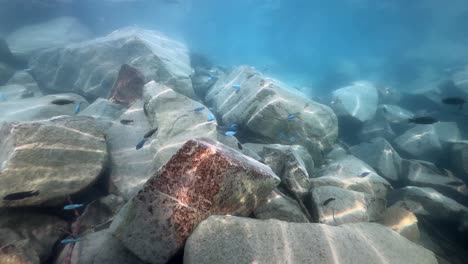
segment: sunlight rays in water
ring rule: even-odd
[[[418,222],[416,216],[412,213],[408,211],[406,214],[406,216],[401,219],[400,220],[399,222],[389,226],[392,229],[399,233],[402,233],[407,229],[412,227]]]

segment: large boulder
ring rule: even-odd
[[[358,137],[361,142],[365,141],[369,141],[377,137],[385,138],[387,140],[393,140],[396,136],[396,135],[393,129],[390,125],[388,121],[382,118],[376,117],[373,119],[365,122],[361,128],[359,132]]]
[[[309,222],[308,216],[304,212],[300,205],[294,200],[285,195],[278,190],[274,190],[267,198],[267,201],[255,209],[254,214],[256,218],[261,219],[275,219],[290,222],[300,222],[304,223]]]
[[[5,228],[10,229],[17,233],[19,237],[16,241],[23,240],[28,243],[43,262],[49,258],[53,252],[54,244],[65,234],[63,230],[67,230],[69,224],[57,217],[37,212],[31,212],[23,210],[6,210],[1,212],[0,213],[0,230]],[[4,263],[1,260],[0,263]]]
[[[383,198],[379,198],[368,194],[330,186],[322,186],[311,189],[311,202],[313,209],[315,219],[320,223],[323,223],[331,225],[339,225],[348,223],[376,221],[380,219],[386,207],[386,200]]]
[[[390,228],[401,235],[414,242],[418,241],[420,237],[417,218],[414,213],[408,210],[397,205],[393,205],[386,210],[383,215],[379,222],[380,223]]]
[[[396,105],[385,105],[385,104],[379,106],[379,111],[382,116],[389,122],[394,123],[407,123],[409,118],[410,119],[414,116],[412,112]]]
[[[15,73],[15,69],[9,66],[8,65],[1,62],[0,63],[0,85],[2,85],[6,83],[14,74]]]
[[[278,177],[266,166],[232,149],[214,141],[206,139],[197,139],[186,142],[170,160],[152,177],[148,180],[140,191],[128,202],[114,219],[111,227],[114,231],[115,237],[121,241],[125,246],[142,260],[149,263],[165,263],[183,247],[186,240],[198,224],[209,216],[216,214],[225,214],[247,216],[269,195],[279,182]]]
[[[42,96],[42,92],[40,91],[38,86],[36,82],[28,72],[24,71],[16,72],[4,86],[0,86],[0,101],[24,99],[25,98]]]
[[[0,121],[35,121],[47,119],[58,116],[67,115],[75,115],[77,104],[80,104],[81,109],[84,109],[88,104],[84,98],[75,94],[57,94],[55,95],[51,95],[40,97],[28,98],[19,100],[15,100],[3,102],[0,101]]]
[[[78,116],[90,116],[96,119],[109,120],[114,120],[120,117],[127,109],[123,105],[115,103],[103,98],[99,98],[96,100],[82,111],[79,112]]]
[[[62,48],[44,50],[32,58],[30,63],[34,76],[43,89],[53,92],[74,92],[91,99],[109,96],[112,88],[117,78],[118,72],[123,64],[127,64],[135,68],[148,80],[155,80],[170,86],[174,90],[194,99],[195,97],[190,78],[191,70],[187,48],[183,44],[170,39],[158,32],[136,28],[128,27],[113,32],[107,36],[79,43],[68,45]]]
[[[72,17],[59,17],[39,24],[29,25],[23,27],[16,30],[7,36],[6,41],[14,54],[29,55],[34,51],[46,49],[54,47],[61,46],[82,41],[90,38],[91,34],[89,30],[76,19]]]
[[[336,227],[313,223],[291,223],[275,220],[262,221],[253,219],[230,216],[211,216],[200,224],[188,240],[184,252],[184,264],[229,263],[243,264],[252,263],[344,263],[381,263],[394,264],[407,263],[434,264],[438,263],[432,252],[415,244],[388,228],[374,223],[365,223],[347,224]]]
[[[131,198],[136,193],[152,174],[154,167],[152,160],[154,154],[149,146],[151,144],[147,144],[137,151],[135,146],[151,128],[143,109],[143,101],[138,101],[132,105],[129,109],[120,116],[119,120],[114,122],[107,132],[107,139],[111,160],[111,169],[110,180],[114,189],[115,187],[115,192],[121,195],[127,200]]]
[[[352,85],[341,88],[333,92],[332,96],[333,96],[332,106],[338,116],[352,119],[360,122],[364,122],[372,119],[377,111],[378,99],[378,92],[375,86],[367,82],[360,81],[352,84]]]
[[[452,144],[449,150],[449,158],[451,167],[453,171],[457,173],[458,176],[463,178],[465,182],[468,182],[468,141],[459,141]]]
[[[103,131],[96,128],[94,119],[86,117],[59,117],[45,121],[22,123],[3,123],[0,127],[0,197],[4,197],[0,202],[0,207],[36,206],[47,205],[56,205],[64,202],[66,197],[80,192],[91,186],[98,178],[105,168],[108,157],[106,144]],[[19,192],[31,192],[26,197],[20,196],[25,199],[14,198],[6,199],[7,195]]]
[[[210,90],[206,97],[207,102],[219,116],[220,123],[224,125],[233,124],[238,124],[246,137],[250,136],[257,139],[262,138],[264,143],[273,143],[294,145],[298,144],[307,148],[316,162],[321,164],[323,151],[330,149],[337,137],[338,129],[336,116],[330,108],[310,100],[298,92],[288,88],[278,81],[266,78],[252,67],[241,66],[234,69],[228,74],[220,78]]]
[[[364,142],[358,145],[351,147],[350,150],[352,154],[374,168],[379,174],[387,180],[394,182],[400,181],[401,170],[401,166],[402,160],[397,152],[393,148],[389,142],[383,138],[378,137],[373,139],[368,142]]]
[[[0,263],[10,264],[37,264],[41,263],[39,257],[29,241],[28,241],[23,238],[18,234],[12,230],[7,228],[0,228]]]

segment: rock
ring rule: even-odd
[[[384,119],[379,117],[375,117],[374,119],[365,122],[359,132],[358,137],[361,142],[366,142],[378,137],[383,138],[389,141],[395,139],[396,135],[394,131],[388,122]]]
[[[143,185],[151,176],[154,169],[153,158],[154,154],[148,143],[137,151],[134,147],[151,128],[143,110],[143,101],[137,101],[125,113],[120,116],[119,120],[115,121],[107,132],[107,139],[111,160],[111,169],[110,180],[116,192],[127,200],[131,198]],[[130,123],[126,124],[125,120]]]
[[[40,260],[35,251],[27,241],[21,238],[18,234],[13,231],[9,229],[0,228],[0,263],[11,264],[39,264]]]
[[[59,117],[51,120],[23,123],[3,123],[0,128],[0,197],[4,197],[9,194],[27,191],[39,191],[39,194],[25,199],[12,201],[0,200],[0,207],[56,205],[64,202],[66,197],[80,192],[91,186],[98,178],[104,169],[108,158],[105,139],[102,131],[97,129],[92,118],[82,117]]]
[[[368,142],[364,142],[358,145],[351,147],[350,150],[353,155],[365,162],[378,172],[378,174],[385,178],[387,180],[393,182],[397,182],[400,180],[401,170],[401,166],[402,160],[398,153],[394,150],[390,143],[383,138],[375,138]]]
[[[31,212],[24,210],[19,211],[17,210],[9,210],[0,212],[0,228],[2,229],[7,228],[13,230],[18,236],[18,238],[13,240],[7,241],[7,243],[12,243],[21,240],[27,241],[27,243],[42,262],[46,261],[52,254],[54,245],[64,234],[64,230],[68,230],[68,223],[55,216],[53,216],[38,212]]]
[[[332,149],[328,154],[327,152],[326,159],[329,159],[327,160],[332,161],[340,159],[345,157],[350,153],[348,153],[349,151],[339,144],[335,144]],[[327,165],[322,165],[325,166]]]
[[[345,117],[354,119],[360,122],[364,122],[372,119],[376,113],[378,101],[378,93],[376,87],[370,83],[366,82],[356,82],[351,85],[341,88],[333,92],[333,101],[332,106],[338,117]]]
[[[468,182],[468,141],[457,141],[459,142],[454,142],[449,149],[449,161],[452,169],[457,175],[458,176],[463,178],[465,182]]]
[[[72,17],[59,17],[40,24],[28,25],[17,30],[8,35],[6,40],[11,49],[14,54],[29,55],[34,51],[46,49],[59,46],[63,46],[72,43],[76,43],[90,38],[92,33],[76,19]]]
[[[416,159],[421,159],[429,161],[436,161],[442,158],[441,156],[450,143],[460,140],[460,132],[456,124],[452,122],[439,122],[432,125],[417,125],[407,131],[395,139],[395,143],[398,148]]]
[[[70,264],[79,264],[83,263],[90,264],[112,264],[116,263],[123,264],[143,264],[143,262],[125,248],[117,239],[112,236],[111,230],[108,229],[86,235],[85,239],[83,239],[75,244],[71,258]],[[68,253],[69,255],[70,245],[67,245],[62,251],[56,263],[67,263],[65,260]]]
[[[465,201],[468,196],[468,190],[464,182],[453,175],[450,171],[437,168],[435,165],[429,162],[413,160],[403,160],[403,170],[404,184],[408,186],[429,187],[451,198],[461,202]]]
[[[207,139],[188,140],[178,151],[153,177],[148,180],[140,191],[128,202],[114,219],[111,228],[115,228],[114,234],[125,246],[142,260],[149,263],[165,263],[183,247],[187,238],[201,221],[214,214],[226,214],[248,216],[271,192],[279,182],[277,176],[266,166],[234,150],[214,141]]]
[[[351,155],[348,155],[340,159],[336,160],[325,166],[317,172],[318,177],[310,179],[312,188],[317,188],[321,186],[333,186],[353,191],[366,193],[373,197],[382,198],[386,198],[387,192],[392,188],[388,181],[379,175],[368,165],[362,161]]]
[[[0,36],[0,63],[2,63],[14,69],[23,69],[28,66],[27,65],[27,61],[21,59],[17,57],[13,54],[12,53],[8,46],[8,45],[4,39]]]
[[[383,215],[381,220],[378,222],[388,227],[399,234],[416,243],[419,240],[420,236],[418,225],[418,221],[414,213],[396,205],[394,205],[386,209]]]
[[[127,64],[123,64],[120,69],[118,74],[117,79],[112,89],[111,94],[110,101],[128,106],[132,104],[137,100],[141,99],[143,94],[143,87],[145,83],[145,79],[143,75],[135,68]]]
[[[120,104],[114,103],[106,99],[99,98],[91,104],[78,114],[80,116],[90,116],[96,119],[113,120],[118,118],[127,110],[124,106]]]
[[[204,106],[162,84],[152,81],[145,85],[144,92],[145,110],[152,127],[158,128],[157,135],[153,136],[155,139],[148,143],[153,154],[153,160],[152,167],[156,170],[167,162],[186,141],[198,137],[203,137],[221,141],[228,136],[217,132],[217,124],[216,120],[208,121],[208,116],[213,114],[206,108],[199,112],[193,110],[196,108]],[[237,148],[236,143],[238,141],[233,138],[234,142],[230,147]]]
[[[392,191],[389,196],[389,204],[395,204],[418,215],[426,216],[432,219],[437,219],[441,220],[458,222],[462,217],[468,213],[468,208],[445,196],[431,188],[413,187],[415,186],[409,186]]]
[[[30,74],[25,71],[16,72],[6,84],[2,87],[0,87],[0,92],[1,96],[5,99],[2,101],[11,100],[17,100],[31,97],[35,97],[42,96],[42,92],[40,91],[38,86]]]
[[[84,234],[93,231],[93,232],[108,228],[109,227],[113,217],[121,208],[125,202],[123,198],[112,194],[104,197],[93,201],[87,205],[84,211],[76,221],[80,223],[80,234]]]
[[[384,104],[379,106],[379,112],[381,112],[381,114],[385,119],[386,120],[391,123],[407,123],[409,119],[414,117],[413,113],[412,112],[400,107],[396,105],[389,105]]]
[[[407,263],[436,264],[437,261],[433,253],[409,241],[390,229],[381,225],[373,223],[367,223],[347,224],[336,227],[313,223],[291,223],[275,220],[264,221],[230,216],[211,216],[200,224],[188,240],[184,252],[184,264],[225,263],[299,263],[381,263],[394,264]]]
[[[274,80],[266,78],[252,67],[243,66],[233,69],[227,76],[222,76],[210,90],[205,99],[208,105],[212,106],[214,110],[219,116],[220,123],[224,125],[238,124],[243,135],[252,137],[265,143],[274,143],[292,145],[302,145],[311,153],[315,163],[320,164],[323,160],[323,152],[331,148],[337,137],[338,128],[336,117],[331,109],[326,106],[307,99],[304,95]],[[233,88],[233,86],[240,85],[239,89]]]
[[[99,97],[107,98],[117,78],[118,72],[123,64],[127,64],[137,69],[148,80],[156,80],[191,98],[195,98],[190,79],[191,70],[187,48],[183,44],[170,39],[158,32],[131,27],[127,27],[113,32],[107,36],[84,42],[68,45],[62,48],[48,49],[39,53],[31,59],[30,65],[37,81],[47,90],[55,92],[73,92],[94,100]]]
[[[268,219],[275,219],[290,222],[306,223],[309,222],[308,217],[304,213],[298,203],[294,200],[288,197],[279,191],[275,190],[267,197],[267,201],[255,209],[254,214],[256,218],[265,220]]]
[[[323,187],[311,188],[311,200],[310,204],[312,204],[315,219],[317,219],[319,223],[323,223],[331,225],[340,225],[349,223],[375,221],[380,219],[386,208],[386,200],[383,198],[375,197],[368,194],[330,186],[321,186]]]
[[[5,64],[0,62],[0,85],[2,85],[6,83],[13,75],[15,71],[15,69]]]
[[[81,102],[81,109],[85,108],[88,104],[84,98],[78,95],[72,94],[59,94],[55,95],[51,95],[40,97],[29,98],[20,100],[16,100],[4,102],[0,102],[0,121],[35,121],[47,119],[58,116],[67,115],[74,115],[76,104]],[[67,100],[71,102],[67,104],[57,104],[53,103],[61,100]]]

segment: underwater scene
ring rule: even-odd
[[[468,255],[468,2],[464,0],[135,0],[0,0],[0,264],[316,264],[467,264]]]

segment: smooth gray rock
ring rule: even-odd
[[[385,119],[386,120],[391,123],[407,123],[409,118],[410,119],[414,116],[412,112],[396,105],[382,104],[384,105],[379,105],[379,111],[380,113]]]
[[[381,224],[386,226],[390,228],[394,231],[405,237],[411,241],[417,243],[420,237],[420,234],[418,226],[418,220],[414,213],[398,205],[394,205],[386,209],[382,217],[378,222]]]
[[[374,168],[379,174],[387,180],[395,182],[399,181],[401,176],[402,159],[399,155],[393,148],[388,141],[383,138],[375,138],[368,142],[364,142],[358,145],[351,147],[350,150],[352,154]]]
[[[68,223],[58,217],[36,212],[29,212],[26,210],[7,210],[0,212],[0,229],[7,228],[12,230],[17,233],[19,238],[8,241],[8,243],[13,243],[24,239],[31,248],[40,259],[42,261],[47,260],[52,254],[54,245],[61,237],[65,235],[64,231],[68,229]]]
[[[99,98],[91,104],[78,114],[82,116],[90,116],[99,119],[114,120],[118,118],[127,110],[124,106],[120,104],[114,103],[106,99]]]
[[[143,74],[147,81],[156,80],[191,98],[195,98],[190,78],[191,70],[188,50],[183,44],[170,39],[158,32],[131,27],[127,27],[115,31],[106,36],[88,41],[68,45],[62,48],[44,50],[31,59],[30,64],[35,77],[45,89],[58,92],[73,92],[92,99],[109,96],[122,64],[127,64],[135,68]]]
[[[2,85],[6,83],[13,75],[15,73],[15,69],[1,62],[0,63],[0,85]]]
[[[81,109],[84,109],[88,104],[84,98],[75,94],[58,94],[54,95],[50,95],[41,97],[27,98],[26,99],[0,102],[0,121],[38,121],[64,115],[74,115],[76,106],[76,104],[81,102]],[[73,102],[69,104],[62,105],[52,104],[56,100],[62,100],[65,99]]]
[[[341,88],[333,92],[332,97],[333,95],[332,107],[337,115],[338,116],[349,117],[355,119],[360,122],[364,122],[372,119],[377,111],[378,97],[378,93],[376,87],[368,82],[360,81],[352,84],[352,85]]]
[[[79,234],[86,234],[90,232],[95,232],[103,229],[107,229],[110,225],[112,221],[113,216],[122,208],[125,203],[125,201],[122,197],[111,194],[96,200],[95,200],[88,204],[85,209],[75,222],[80,222],[80,230]]]
[[[125,246],[142,260],[149,263],[165,263],[179,251],[183,248],[186,240],[198,224],[209,216],[216,214],[225,214],[245,216],[250,215],[257,206],[263,202],[281,180],[266,166],[220,143],[207,139],[195,139],[187,141],[167,163],[162,167],[147,181],[143,187],[121,210],[114,220],[111,226],[114,236],[122,242]]]
[[[12,52],[16,54],[26,55],[30,55],[32,52],[59,46],[63,46],[68,44],[75,43],[88,39],[92,36],[89,30],[75,18],[71,17],[59,17],[42,23],[25,26],[16,30],[7,36],[6,40]]]
[[[126,112],[121,115],[119,119],[113,122],[107,133],[107,140],[111,157],[111,171],[110,180],[112,185],[113,191],[121,195],[127,200],[131,198],[141,187],[152,174],[154,169],[153,158],[154,153],[150,147],[150,142],[148,142],[140,149],[136,151],[136,145],[143,137],[146,133],[152,129],[144,113],[142,101],[136,101]],[[120,122],[126,120],[133,121],[127,124]]]
[[[373,119],[365,122],[359,132],[358,137],[360,141],[364,142],[372,140],[374,138],[379,137],[384,138],[388,140],[393,140],[396,136],[395,132],[387,121],[379,116],[378,116]]]
[[[267,198],[267,201],[259,206],[254,210],[254,214],[257,219],[275,219],[290,222],[306,223],[309,222],[308,217],[304,213],[298,203],[294,200],[288,197],[282,193],[278,190],[274,190]]]
[[[184,252],[184,264],[233,263],[239,264],[256,263],[348,263],[356,264],[369,263],[376,263],[399,264],[403,263],[436,264],[437,260],[432,252],[415,244],[388,228],[374,223],[366,223],[348,224],[337,227],[313,223],[291,223],[275,220],[269,220],[265,221],[231,216],[211,216],[200,224],[188,240]]]
[[[316,163],[321,163],[323,158],[323,152],[331,148],[337,137],[338,129],[336,116],[330,108],[326,106],[307,99],[307,97],[296,90],[291,89],[278,81],[267,78],[252,67],[242,66],[233,69],[230,73],[221,77],[210,90],[205,99],[208,105],[213,107],[213,111],[218,114],[221,125],[238,124],[245,134],[257,139],[261,138],[263,143],[274,143],[288,145],[301,145],[307,148]],[[240,85],[239,89],[232,86]]]
[[[108,158],[107,148],[103,132],[95,126],[94,119],[87,117],[69,117],[65,116],[38,122],[12,123],[4,123],[0,127],[0,198],[12,193],[28,191],[39,191],[38,195],[19,200],[0,200],[0,207],[56,205],[64,202],[67,196],[79,193],[92,185],[105,169]]]
[[[457,175],[465,180],[465,182],[468,182],[468,141],[457,141],[459,142],[455,142],[450,146],[449,151],[449,159],[451,167],[451,168]]]
[[[10,100],[17,100],[31,97],[35,97],[42,96],[42,92],[39,89],[38,85],[29,73],[25,71],[16,72],[4,86],[0,86],[0,102]]]
[[[330,186],[321,186],[311,190],[311,203],[313,208],[314,218],[319,221],[317,222],[332,225],[340,225],[350,223],[375,221],[380,219],[386,208],[386,199],[379,197],[375,197],[368,194]]]
[[[4,228],[0,228],[0,263],[11,264],[39,264],[40,260],[37,254],[30,244],[28,240],[24,239],[14,231],[10,229]]]

